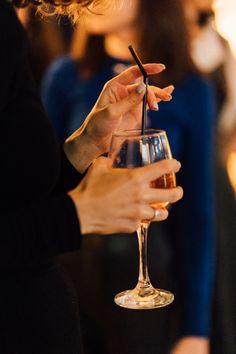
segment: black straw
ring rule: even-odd
[[[143,81],[146,87],[145,93],[143,98],[142,117],[142,135],[144,135],[146,127],[147,119],[147,108],[146,110],[147,100],[148,82],[148,75],[140,59],[131,44],[128,47],[133,57],[141,72],[143,76]]]

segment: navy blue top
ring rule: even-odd
[[[178,260],[177,274],[183,298],[181,335],[193,335],[208,336],[210,326],[210,313],[213,276],[214,242],[214,224],[212,166],[213,126],[214,106],[213,91],[210,85],[202,78],[196,74],[191,74],[174,90],[173,99],[170,103],[161,103],[159,112],[149,112],[149,125],[154,128],[163,129],[167,131],[174,157],[181,161],[182,169],[178,176],[178,183],[183,186],[185,193],[183,200],[177,205],[171,216],[172,233],[177,245],[175,250]],[[95,102],[105,82],[115,75],[124,63],[108,57],[103,70],[96,74],[88,81],[83,80],[79,75],[79,67],[67,56],[58,60],[49,68],[42,85],[43,100],[49,116],[56,129],[58,136],[61,141],[71,134],[83,121]]]

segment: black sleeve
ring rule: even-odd
[[[43,109],[29,70],[27,55],[27,45],[24,31],[9,3],[0,0],[0,118],[1,130],[0,149],[1,163],[0,186],[0,270],[18,270],[36,264],[49,257],[79,248],[81,240],[80,227],[74,204],[66,193],[77,185],[82,177],[74,168],[67,159],[63,151],[59,149],[53,131]]]
[[[55,192],[67,192],[73,189],[78,185],[82,178],[83,178],[84,174],[80,174],[73,166],[68,159],[62,147],[61,148],[61,170],[57,185],[55,189]]]
[[[19,207],[8,210],[0,211],[0,231],[1,235],[0,242],[0,270],[19,270],[35,264],[41,260],[58,254],[74,250],[79,248],[81,239],[79,223],[76,214],[75,208],[73,203],[69,197],[65,195],[61,195],[44,201],[38,202],[33,205]]]

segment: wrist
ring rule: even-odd
[[[68,194],[69,196],[72,200],[75,206],[80,226],[80,230],[82,235],[91,234],[95,234],[93,233],[99,234],[103,232],[103,230],[100,224],[92,215],[96,215],[94,211],[94,207],[96,210],[96,203],[92,203],[92,197],[81,191],[76,188],[76,189],[69,192]],[[81,189],[83,189],[83,186],[81,186]]]
[[[80,173],[84,173],[91,164],[97,157],[101,155],[101,150],[97,147],[86,133],[85,131],[81,132],[77,131],[69,137],[66,141],[63,146],[64,151],[67,157],[71,163]]]

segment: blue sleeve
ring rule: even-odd
[[[214,224],[214,196],[213,165],[214,155],[213,150],[214,128],[214,123],[213,119],[214,115],[212,90],[206,86],[197,92],[192,92],[189,102],[191,109],[192,118],[186,132],[186,140],[184,145],[185,153],[183,154],[182,169],[183,170],[182,177],[185,191],[185,195],[183,200],[179,207],[179,217],[181,230],[179,243],[180,251],[180,280],[183,305],[182,322],[182,335],[193,335],[208,336],[210,329],[211,304],[213,281],[214,247],[214,237],[215,231]]]
[[[181,309],[181,323],[180,336],[192,335],[203,336],[208,336],[210,329],[211,304],[213,280],[215,232],[214,225],[213,165],[214,155],[213,151],[214,123],[214,100],[212,88],[205,83],[188,88],[184,94],[184,98],[181,102],[185,101],[185,105],[174,103],[168,107],[168,103],[160,112],[159,121],[166,125],[167,135],[169,126],[172,133],[173,146],[175,143],[175,130],[177,134],[177,158],[181,159],[182,168],[178,176],[178,183],[184,187],[184,199],[174,206],[170,216],[169,225],[172,235],[176,260],[175,274],[178,284],[178,289],[176,299]],[[176,125],[176,130],[172,128]]]
[[[41,94],[44,107],[51,122],[56,132],[58,139],[60,143],[64,142],[66,135],[66,111],[66,94],[67,90],[66,85],[66,81],[64,77],[63,65],[63,61],[59,60],[52,64],[47,71],[44,76],[42,81],[41,90]]]

